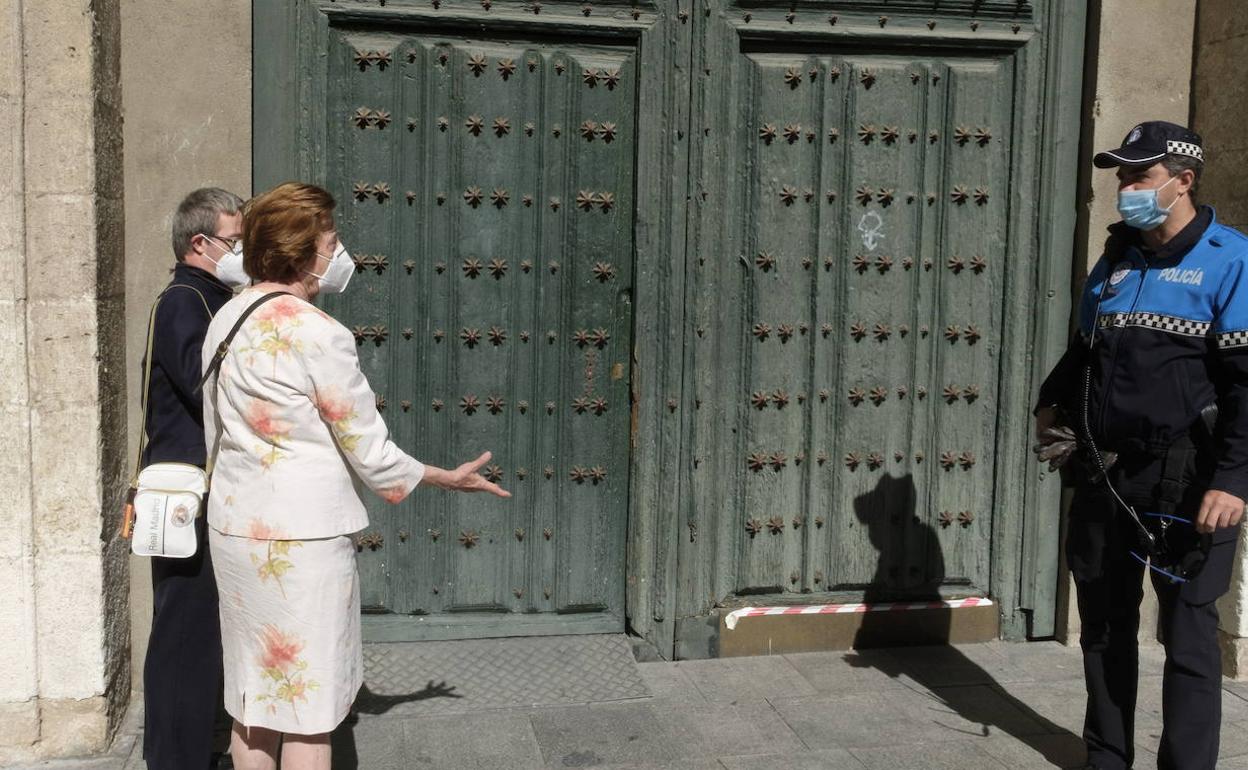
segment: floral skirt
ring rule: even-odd
[[[332,731],[347,715],[362,683],[363,665],[360,626],[359,581],[354,543],[348,536],[311,540],[273,540],[225,535],[211,528],[209,538],[219,592],[224,668],[224,706],[239,723],[294,734],[313,735]]]

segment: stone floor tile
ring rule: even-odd
[[[797,653],[784,655],[787,660],[818,693],[839,693],[869,691],[907,686],[897,676],[898,663],[886,652],[881,650],[846,651]]]
[[[1056,768],[1080,768],[1086,763],[1086,747],[1081,737],[1068,732],[1056,734],[1028,736],[1025,741],[1012,736],[994,735],[974,744],[1013,770],[1052,770]]]
[[[837,749],[810,752],[782,754],[765,754],[729,757],[720,757],[719,762],[728,770],[809,770],[861,770],[865,766],[846,750]]]
[[[543,766],[542,755],[528,714],[518,710],[503,712],[487,712],[464,715],[431,717],[404,721],[402,725],[407,754],[401,767],[455,768],[459,770],[535,770]],[[375,766],[361,761],[360,770],[373,770]]]
[[[870,770],[1007,770],[1009,766],[990,755],[971,740],[941,742],[912,746],[900,746],[852,749],[851,754]]]
[[[894,668],[884,673],[912,682],[921,689],[930,689],[947,686],[989,684],[996,682],[996,677],[1005,665],[1005,660],[999,653],[983,644],[956,646],[937,646],[888,649],[886,655],[896,663]]]
[[[807,747],[770,704],[764,700],[737,705],[719,704],[655,707],[655,714],[667,724],[672,738],[688,745],[695,753],[707,756],[736,755],[759,753],[785,753],[806,751]]]
[[[925,695],[903,689],[841,694],[828,694],[810,697],[778,699],[772,701],[778,713],[803,742],[812,749],[828,749],[904,745],[925,742],[943,737],[943,731],[926,722],[914,722],[915,716],[924,706]]]
[[[689,661],[682,664],[683,669],[706,700],[712,703],[736,703],[765,700],[774,697],[798,697],[818,694],[815,689],[784,656],[767,656]]]
[[[939,688],[933,691],[913,718],[930,720],[951,730],[978,732],[982,735],[1006,734],[1021,738],[1027,736],[1065,732],[1062,728],[1025,704],[1012,698],[1003,690],[985,685]]]
[[[687,664],[682,662],[645,663],[637,665],[641,678],[652,694],[655,703],[697,703],[704,704],[708,702],[695,685],[685,668]]]
[[[626,703],[584,708],[561,708],[530,712],[529,718],[544,763],[549,767],[585,767],[610,764],[641,763],[658,764],[697,756],[689,746],[672,738],[672,732],[656,712],[654,705],[647,703]]]

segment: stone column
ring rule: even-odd
[[[0,0],[0,181],[0,380],[0,597],[0,760],[87,753],[104,749],[126,703],[129,689],[126,544],[116,536],[117,515],[124,491],[125,420],[123,234],[118,0]]]
[[[1248,159],[1248,138],[1243,135],[1243,126],[1248,123],[1248,85],[1242,77],[1248,65],[1248,16],[1240,0],[1200,0],[1197,15],[1195,68],[1193,74],[1192,124],[1204,139],[1207,161],[1197,193],[1197,200],[1214,205],[1220,221],[1248,233],[1248,186],[1243,181],[1243,170]],[[1219,603],[1225,675],[1248,680],[1248,581],[1248,543],[1241,537],[1239,558],[1231,590]]]

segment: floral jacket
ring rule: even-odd
[[[253,312],[236,335],[216,377],[206,383],[204,391],[205,442],[209,456],[215,456],[208,507],[209,525],[223,533],[263,539],[310,539],[331,537],[360,531],[369,520],[359,493],[361,483],[393,504],[403,500],[423,478],[424,466],[393,444],[376,406],[375,396],[359,366],[354,337],[347,328],[311,304],[291,295],[270,300]],[[221,308],[210,325],[203,346],[203,367],[245,309],[263,294],[248,288]]]

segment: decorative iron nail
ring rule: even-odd
[[[898,398],[902,399],[906,398],[909,392],[908,386],[899,386],[896,390]]]
[[[558,336],[556,331],[552,330],[549,330],[546,335],[549,343],[554,343],[557,339]]]
[[[443,205],[445,202],[447,197],[444,192],[439,192],[436,196],[436,201],[439,206]]]
[[[789,67],[784,74],[784,81],[789,85],[791,89],[795,89],[801,85],[802,81],[802,73],[795,67]]]
[[[502,478],[503,474],[501,467],[491,464],[484,469],[485,473],[481,474],[489,481],[495,483],[499,482]]]
[[[878,452],[871,452],[867,458],[867,464],[870,470],[878,470],[884,463],[884,458],[882,454]]]
[[[610,335],[606,329],[602,328],[597,328],[592,334],[590,338],[595,347],[599,349],[605,348],[610,339]]]
[[[598,134],[604,143],[611,143],[615,138],[617,131],[616,124],[611,122],[605,122],[599,125]]]
[[[572,401],[571,405],[574,412],[578,414],[583,414],[589,407],[589,399],[583,397],[578,397]]]
[[[562,130],[560,126],[557,125],[552,128],[551,134],[556,138],[558,138],[561,136]]]
[[[606,469],[601,466],[596,466],[588,470],[594,486],[606,480],[607,474]]]
[[[675,413],[678,405],[677,399],[668,397],[666,404],[670,413]]]
[[[406,412],[410,411],[412,404],[411,400],[401,400],[400,404],[403,411]]]
[[[850,328],[850,335],[857,341],[861,341],[867,334],[867,327],[861,322],[855,322]]]
[[[1011,25],[1011,31],[1015,34],[1019,33],[1021,29],[1021,24],[1015,23]]]
[[[507,340],[507,334],[505,330],[497,326],[492,326],[488,332],[488,338],[495,347],[501,346]]]
[[[375,551],[383,546],[384,540],[383,536],[379,533],[373,532],[359,537],[356,542],[358,549],[367,548],[372,551]]]
[[[826,338],[830,336],[834,329],[833,325],[830,323],[823,323],[820,327],[820,332],[823,337]]]
[[[514,60],[510,58],[505,58],[498,61],[497,66],[497,70],[504,81],[508,80],[516,71],[517,66]]]
[[[974,137],[978,145],[982,147],[986,146],[990,143],[992,136],[990,129],[983,127],[977,127],[974,132]]]
[[[914,455],[915,462],[920,463],[924,462],[926,458],[925,452],[921,451],[917,451]]]
[[[761,391],[755,391],[751,397],[751,404],[757,409],[761,410],[766,409],[770,401],[770,397],[768,393]]]
[[[957,461],[957,455],[952,451],[945,451],[941,453],[940,464],[944,469],[948,470],[953,468]]]
[[[782,409],[790,403],[790,398],[786,391],[782,389],[777,389],[771,396],[771,400],[775,405],[777,409]]]
[[[976,464],[976,458],[973,452],[968,450],[963,452],[959,457],[958,461],[961,467],[965,470],[969,470]]]
[[[961,389],[956,385],[947,385],[942,392],[942,396],[947,403],[952,404],[959,400],[961,393]]]
[[[893,202],[895,195],[895,190],[892,188],[881,188],[877,194],[877,201],[883,206],[887,207]]]
[[[802,258],[801,263],[803,269],[809,270],[813,264],[813,259],[808,256]]]
[[[777,258],[770,251],[764,251],[755,256],[755,263],[758,268],[765,272],[769,271],[776,267],[777,263]]]
[[[588,331],[589,330],[581,329],[573,333],[572,338],[575,344],[579,347],[583,348],[590,343],[590,335]]]
[[[760,321],[754,325],[752,332],[757,339],[761,342],[766,340],[770,334],[771,329],[769,325]]]
[[[438,329],[434,331],[433,335],[435,342],[440,342],[444,339],[445,335],[445,331],[441,329]]]
[[[986,205],[990,197],[988,190],[984,187],[977,187],[974,192],[973,196],[977,205]]]
[[[351,118],[351,120],[358,128],[365,129],[372,124],[373,114],[371,110],[364,107],[357,109]]]
[[[507,135],[511,132],[511,128],[509,120],[503,117],[495,117],[493,124],[493,130],[497,138],[501,138]]]
[[[900,451],[894,451],[894,459],[897,463],[903,461],[905,457],[905,453]]]
[[[923,266],[924,270],[930,272],[934,264],[932,258],[925,258],[923,261]]]
[[[502,188],[495,188],[491,194],[491,201],[494,206],[499,209],[503,208],[509,203],[510,197],[510,193],[506,190]]]
[[[789,144],[794,144],[801,138],[802,130],[800,124],[790,124],[786,125],[783,131],[785,137]]]
[[[460,406],[461,409],[465,414],[470,415],[474,414],[480,406],[480,402],[476,396],[471,394],[465,396],[461,399]]]
[[[779,534],[785,529],[785,523],[782,517],[778,516],[774,516],[768,519],[767,524],[769,530],[771,534]]]
[[[951,324],[946,326],[944,333],[945,339],[951,342],[957,342],[961,334],[961,330],[959,326]]]
[[[949,258],[946,263],[947,268],[956,274],[960,274],[965,267],[965,262],[960,256],[954,255]]]
[[[874,328],[873,335],[878,341],[886,341],[891,335],[891,329],[889,325],[881,323],[877,323]]]
[[[978,385],[968,385],[963,392],[963,398],[970,404],[980,397],[980,389]]]
[[[464,260],[461,267],[466,276],[470,278],[475,278],[479,276],[482,270],[482,264],[480,259],[474,258],[469,258]]]
[[[959,125],[955,129],[954,134],[955,142],[960,146],[965,146],[970,141],[972,134],[971,129],[968,127]]]
[[[483,194],[480,188],[475,186],[471,186],[464,191],[463,196],[466,203],[475,209],[481,205],[483,198]]]
[[[790,324],[781,324],[777,329],[777,333],[779,338],[782,343],[786,343],[794,334],[794,327]]]
[[[777,135],[777,128],[772,124],[768,123],[762,125],[759,130],[759,137],[765,144],[769,145],[773,142]]]
[[[869,257],[863,254],[857,254],[852,261],[852,265],[858,273],[865,273],[868,268],[870,267],[871,261]]]
[[[742,17],[744,22],[748,24],[752,19],[752,14],[748,12],[745,12]]]
[[[500,258],[493,258],[490,262],[488,268],[492,276],[497,280],[504,277],[509,268],[507,260]]]
[[[410,327],[406,327],[401,332],[402,336],[406,339],[410,339],[414,334],[414,330]]]
[[[949,511],[940,511],[938,515],[938,520],[941,527],[946,528],[951,525],[955,518],[953,513]]]
[[[871,201],[874,196],[874,191],[871,187],[865,186],[861,186],[855,191],[855,196],[858,202],[864,206],[871,202]]]
[[[763,523],[756,518],[750,518],[745,523],[745,528],[752,540],[758,534],[763,530]]]
[[[814,575],[813,581],[816,585],[822,583],[823,579],[823,574],[822,570],[815,570]]]
[[[589,475],[587,470],[581,466],[574,466],[570,471],[569,476],[571,480],[578,484],[583,484],[588,479]]]
[[[768,459],[767,454],[756,452],[750,454],[747,458],[747,465],[750,470],[754,472],[761,472],[767,465]]]
[[[593,268],[593,272],[595,276],[599,281],[604,283],[612,279],[615,275],[615,268],[606,262],[596,262]]]
[[[583,15],[587,17],[592,14],[592,6],[587,3],[582,7],[582,11]]]
[[[415,202],[417,196],[414,191],[409,190],[405,194],[406,200],[410,206]]]
[[[545,466],[543,470],[543,474],[547,479],[551,479],[555,473],[555,469],[551,466]]]
[[[851,403],[856,406],[861,404],[866,397],[866,392],[862,389],[858,387],[854,387],[848,393],[848,397]]]
[[[964,337],[967,343],[973,345],[982,337],[982,334],[976,325],[968,325],[964,335]]]
[[[900,129],[896,126],[884,126],[881,131],[881,139],[887,144],[891,145],[896,142],[900,135]]]
[[[860,140],[865,144],[869,144],[874,138],[876,134],[876,127],[872,124],[860,124],[857,133]]]
[[[974,522],[974,513],[968,510],[969,511],[963,511],[958,514],[958,521],[963,527],[967,527]]]
[[[798,196],[798,192],[796,188],[789,185],[784,185],[779,194],[781,201],[787,206],[791,206],[796,200]]]
[[[583,70],[582,75],[582,80],[584,84],[591,88],[595,87],[598,82],[598,73],[594,70],[588,68]]]
[[[594,208],[595,194],[591,191],[582,190],[578,192],[576,199],[577,207],[585,211],[590,211]]]
[[[548,541],[552,539],[553,535],[553,529],[549,527],[543,528],[543,535],[544,539]],[[549,591],[547,591],[548,597],[549,599]]]
[[[552,211],[558,211],[560,207],[560,200],[556,197],[552,197],[549,201],[549,205]]]
[[[467,67],[472,71],[474,75],[479,77],[484,72],[488,65],[484,54],[473,54],[467,63]]]
[[[566,70],[566,66],[564,62],[560,60],[555,62],[554,68],[557,75],[562,75],[565,70]]]
[[[893,263],[892,257],[888,255],[881,255],[875,260],[875,265],[880,274],[886,273],[891,267]]]
[[[436,412],[441,411],[444,406],[444,403],[442,399],[433,399],[431,404],[434,411]]]
[[[385,397],[378,394],[375,398],[375,403],[377,411],[384,411],[387,405],[387,401]]]
[[[596,122],[587,120],[582,123],[579,130],[580,135],[588,141],[593,141],[597,134],[598,125]]]
[[[477,545],[479,541],[479,534],[474,530],[466,530],[461,532],[458,539],[460,544],[467,548],[471,548]]]
[[[353,59],[355,63],[359,68],[362,71],[366,70],[372,63],[371,53],[363,51],[355,50]]]
[[[956,185],[951,192],[951,199],[956,203],[960,205],[964,204],[968,200],[969,194],[966,187],[961,185]]]
[[[845,464],[851,471],[856,470],[863,460],[858,452],[850,452],[845,456],[844,461]]]
[[[618,84],[621,78],[621,71],[618,69],[607,70],[600,74],[600,78],[609,90],[613,90]],[[606,124],[611,125],[614,129],[614,124]]]
[[[861,71],[860,78],[860,82],[866,89],[870,89],[876,80],[876,76],[871,68],[865,68]]]
[[[877,386],[870,391],[869,396],[873,403],[878,406],[886,401],[888,393],[887,389],[881,386]]]
[[[589,408],[593,411],[595,415],[600,416],[607,411],[608,403],[604,397],[599,396],[590,401]]]
[[[362,201],[368,199],[372,194],[373,189],[372,186],[364,182],[356,182],[353,186],[353,195],[357,201]]]
[[[803,191],[803,197],[807,203],[812,202],[815,195],[814,189],[808,188]]]
[[[835,143],[839,137],[840,133],[839,128],[832,127],[828,131],[829,143]]]
[[[910,257],[903,258],[901,263],[904,269],[908,271],[912,269],[914,265],[914,258]]]
[[[525,468],[518,468],[515,473],[518,479],[522,481],[526,479],[529,471]]]
[[[925,399],[927,395],[928,391],[925,386],[920,386],[915,390],[920,400]]]
[[[980,25],[978,21],[971,21],[969,26],[972,31],[977,31]]]

